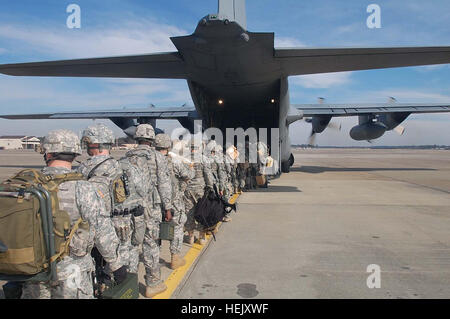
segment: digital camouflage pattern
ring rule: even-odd
[[[44,153],[70,153],[80,155],[82,154],[82,151],[80,141],[77,135],[73,132],[69,130],[62,129],[58,130],[54,130],[49,132],[47,136],[46,135],[42,144],[42,149]]]
[[[141,124],[137,126],[136,131],[134,137],[134,139],[138,140],[141,139],[147,139],[154,140],[155,138],[155,132],[153,127],[149,124]]]
[[[192,167],[187,164],[180,161],[174,160],[169,155],[168,160],[168,166],[171,173],[171,179],[173,195],[173,208],[174,206],[173,222],[175,225],[174,238],[171,242],[170,247],[170,252],[173,254],[178,254],[181,252],[184,234],[184,226],[187,219],[184,194],[186,190],[188,183],[195,175],[193,167]]]
[[[118,206],[115,202],[112,188],[112,184],[115,179],[121,177],[124,173],[119,162],[108,155],[100,155],[89,158],[79,165],[77,171],[82,174],[87,178],[91,174],[90,182],[94,183],[100,196],[104,201],[106,210],[110,215],[118,237],[120,241],[120,245],[119,250],[123,263],[128,266],[128,272],[137,273],[138,263],[138,248],[133,246],[131,242],[132,230],[132,218],[131,214],[118,216],[113,216],[113,210]],[[130,179],[135,178],[132,175]],[[140,183],[144,181],[137,181]],[[129,211],[132,210],[130,206]]]
[[[227,151],[224,155],[224,164],[225,170],[227,177],[225,191],[226,189],[226,197],[228,201],[232,195],[237,192],[236,181],[236,173],[237,165],[235,159],[231,156],[234,156]]]
[[[95,245],[113,272],[123,265],[118,251],[119,242],[108,212],[105,208],[104,203],[92,183],[85,181],[71,181],[62,183],[59,187],[58,197],[60,201],[60,209],[67,211],[73,225],[80,217],[89,224],[89,230],[82,228],[78,229],[71,241],[69,247],[69,255],[57,263],[57,275],[58,281],[55,286],[51,286],[47,283],[25,283],[22,298],[65,298],[88,299],[93,298],[92,279],[91,274],[94,269],[94,263],[90,254],[92,249]],[[54,175],[70,173],[70,169],[58,167],[47,167],[43,169],[43,174]],[[70,279],[76,276],[77,280],[70,285]]]
[[[143,243],[143,261],[146,271],[145,280],[147,286],[152,287],[159,285],[162,282],[159,261],[160,250],[158,242],[159,238],[159,229],[162,218],[162,210],[172,210],[172,191],[167,159],[153,148],[147,145],[140,145],[128,153],[137,156],[146,156],[149,172],[150,190],[146,199],[145,212],[144,216],[146,227]]]
[[[205,188],[206,187],[213,189],[214,182],[214,178],[211,171],[210,161],[205,155],[201,154],[192,154],[194,158],[198,158],[200,160],[194,162],[194,178],[190,180],[187,186],[185,193],[185,203],[187,214],[187,220],[185,224],[186,231],[192,231],[196,229],[201,230],[199,225],[195,222],[194,215],[195,212],[194,209],[197,202],[200,199],[204,196]],[[195,148],[195,152],[201,152],[199,148]]]
[[[172,146],[172,142],[169,135],[165,134],[157,134],[155,140],[155,147],[157,148],[170,150]]]
[[[115,140],[114,134],[112,130],[103,124],[100,123],[95,125],[90,126],[83,131],[82,136],[82,141],[83,143],[92,144],[114,144]]]

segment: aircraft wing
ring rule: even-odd
[[[294,104],[291,106],[302,112],[304,117],[308,117],[324,115],[341,116],[351,116],[372,114],[395,113],[431,113],[450,112],[450,103],[444,104],[419,104],[397,103],[378,103],[354,104],[351,103],[347,104]]]
[[[199,118],[198,114],[194,107],[165,108],[161,108],[156,108],[127,109],[117,110],[105,110],[82,112],[84,111],[70,112],[44,113],[11,115],[0,115],[0,118],[17,120],[26,119],[100,119],[123,118],[129,118],[134,119],[138,118],[161,119]]]
[[[401,67],[440,64],[450,63],[450,46],[442,47],[402,47],[380,48],[353,48],[297,49],[293,48],[279,49],[275,49],[275,58],[280,64],[282,69],[283,75],[287,76],[334,72]]]
[[[72,77],[106,77],[129,78],[155,78],[182,79],[186,78],[185,67],[184,62],[178,52],[171,52],[167,53],[163,53],[144,55],[84,59],[26,63],[0,65],[0,73],[17,76],[49,76]]]

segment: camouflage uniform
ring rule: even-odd
[[[121,209],[121,214],[118,213],[114,196],[112,186],[114,180],[122,177],[124,173],[119,162],[109,155],[98,155],[89,158],[78,167],[78,171],[96,185],[105,203],[106,210],[110,214],[118,237],[120,241],[119,251],[124,264],[128,266],[128,271],[132,273],[137,273],[138,269],[139,256],[138,247],[131,245],[131,235],[132,229],[130,209],[125,212]],[[100,150],[104,148],[109,149],[114,142],[114,134],[109,128],[102,124],[87,127],[83,132],[82,142],[89,148],[89,144],[97,144]]]
[[[224,163],[227,175],[227,182],[226,187],[227,193],[227,197],[231,197],[233,194],[237,192],[237,188],[236,183],[237,179],[236,174],[237,166],[236,161],[232,156],[232,151],[234,154],[234,148],[229,148],[225,154],[224,155]]]
[[[208,160],[210,164],[212,174],[214,178],[214,182],[219,192],[224,192],[226,188],[227,178],[223,157],[223,155],[215,141],[212,141],[207,144],[205,155]],[[211,154],[213,151],[215,154]]]
[[[89,229],[81,227],[76,231],[69,245],[69,254],[56,264],[58,282],[54,285],[47,282],[35,283],[28,282],[24,284],[22,298],[27,299],[31,298],[74,299],[93,299],[93,287],[91,274],[94,270],[94,263],[90,254],[93,247],[95,245],[113,272],[123,266],[118,252],[119,242],[109,215],[99,194],[91,182],[83,181],[70,181],[60,184],[58,194],[60,209],[66,211],[69,215],[73,226],[80,217],[89,224]],[[78,151],[79,141],[75,134],[66,130],[51,131],[43,144],[48,153],[67,153],[81,154],[81,147]],[[45,175],[56,175],[70,173],[71,169],[60,167],[46,167],[42,170]],[[52,139],[62,140],[64,144],[76,145],[75,149],[62,145],[60,149],[56,143],[46,142]],[[77,280],[73,283],[74,274]],[[73,141],[74,136],[78,142]]]
[[[194,178],[190,180],[187,186],[185,193],[185,203],[187,214],[187,220],[185,224],[186,230],[190,232],[197,228],[200,230],[201,226],[200,225],[196,226],[196,223],[194,218],[195,208],[196,203],[204,196],[205,187],[213,188],[214,182],[214,178],[211,171],[210,162],[206,156],[202,154],[197,154],[194,158]],[[196,151],[201,153],[201,147]]]
[[[159,285],[162,281],[161,280],[159,261],[160,250],[158,241],[159,239],[159,229],[162,218],[162,208],[165,210],[172,210],[172,191],[170,181],[170,175],[166,158],[153,148],[147,145],[139,145],[137,148],[128,152],[126,156],[140,156],[146,158],[149,169],[150,175],[146,178],[150,183],[148,196],[145,201],[145,219],[146,227],[143,244],[143,259],[146,272],[145,280],[147,286],[151,287]]]
[[[194,170],[188,165],[179,160],[174,159],[169,156],[168,159],[168,165],[171,176],[173,199],[172,201],[174,209],[173,222],[175,224],[174,239],[170,245],[170,252],[173,254],[180,254],[183,242],[184,226],[187,219],[184,195],[189,181],[194,178]]]
[[[112,219],[113,224],[120,242],[119,250],[123,263],[128,266],[128,271],[131,273],[137,273],[138,269],[139,255],[138,246],[133,246],[131,242],[131,235],[133,230],[131,216],[128,212],[124,214],[116,214],[114,213],[116,205],[114,201],[114,196],[111,192],[111,184],[114,179],[123,175],[123,171],[119,162],[111,157],[104,155],[90,157],[78,167],[78,171],[87,177],[96,166],[102,164],[93,171],[93,175],[88,181],[95,183],[100,195],[104,200],[106,209]]]

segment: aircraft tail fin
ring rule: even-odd
[[[240,25],[243,29],[247,30],[246,7],[245,0],[219,0],[219,16],[223,17],[227,17],[229,21],[234,21]]]

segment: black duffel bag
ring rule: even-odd
[[[218,223],[222,221],[225,215],[229,213],[233,210],[236,211],[236,204],[229,204],[223,197],[218,194],[216,186],[214,186],[214,190],[209,189],[209,188],[205,190],[205,195],[196,203],[195,210],[194,219],[206,229],[204,230],[210,230],[214,228]]]

